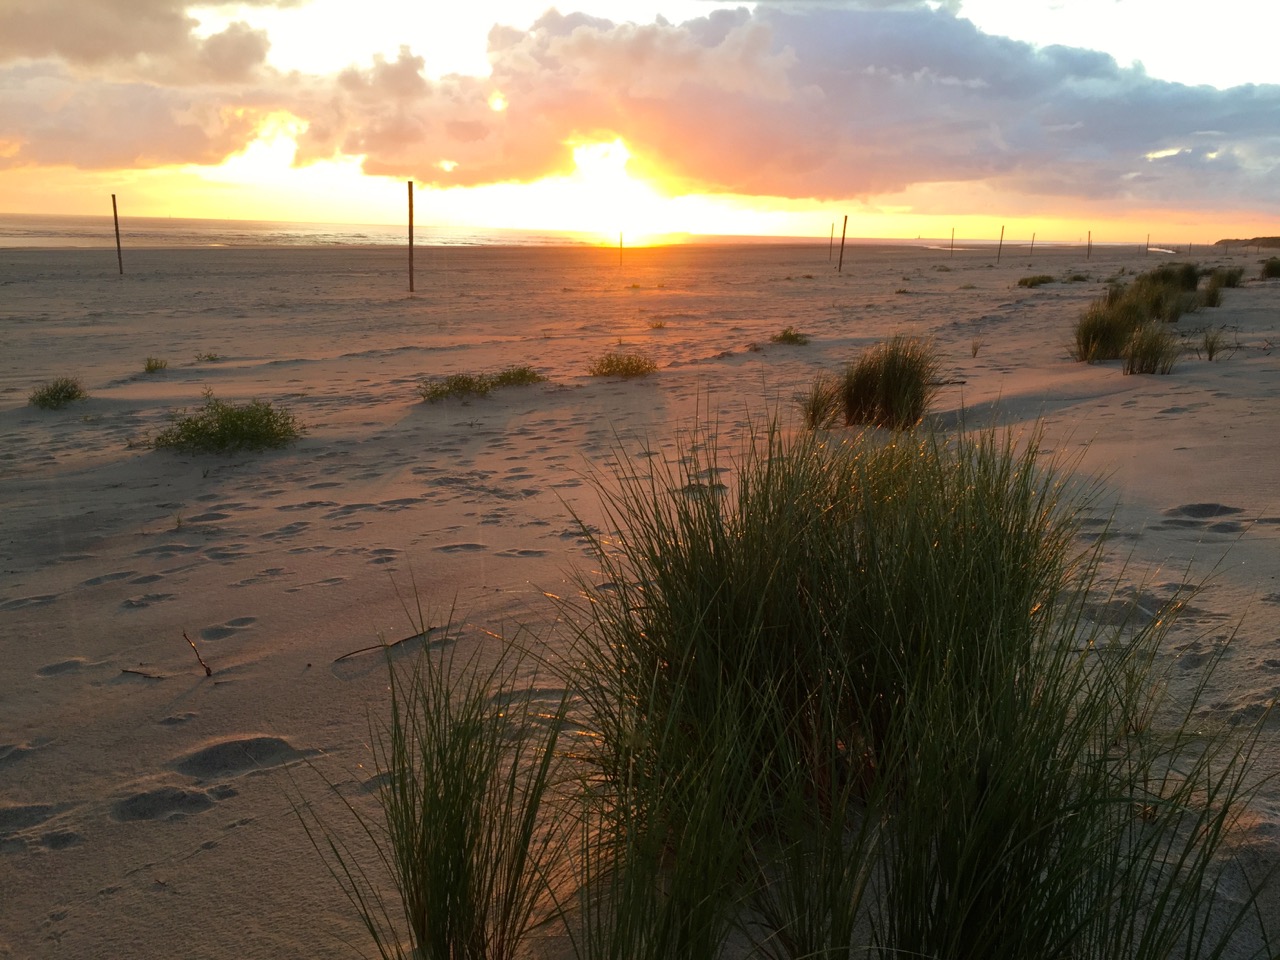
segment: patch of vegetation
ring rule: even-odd
[[[846,424],[879,426],[902,430],[915,426],[923,417],[936,391],[940,362],[932,342],[899,335],[866,351],[846,369],[840,385],[840,393]]]
[[[648,321],[648,328],[652,330],[661,330],[666,328],[666,321],[659,319],[652,319]]]
[[[1128,374],[1170,374],[1181,354],[1181,346],[1178,336],[1165,325],[1149,322],[1137,327],[1123,353],[1123,373]]]
[[[1073,273],[1066,278],[1070,282],[1087,282],[1091,279],[1088,274],[1081,273]]]
[[[1237,288],[1243,279],[1244,267],[1238,267],[1228,268],[1220,267],[1214,269],[1210,276],[1210,282],[1224,288]]]
[[[252,401],[242,404],[234,404],[217,399],[206,390],[204,404],[196,412],[176,414],[173,423],[156,437],[152,444],[158,449],[169,449],[185,453],[209,453],[228,454],[244,450],[253,451],[284,447],[298,439],[304,429],[291,412],[264,401]]]
[[[1056,282],[1056,278],[1050,275],[1044,274],[1039,274],[1020,278],[1017,282],[1018,286],[1031,288],[1035,288],[1050,283]]]
[[[199,362],[218,362],[226,358],[214,352],[205,352],[201,353],[198,353],[195,358]]]
[[[70,377],[62,377],[39,384],[29,395],[29,404],[41,409],[61,409],[74,402],[87,399],[88,395],[79,379]]]
[[[1165,264],[1155,270],[1139,275],[1126,285],[1117,282],[1109,284],[1106,294],[1089,305],[1077,322],[1074,330],[1073,359],[1092,363],[1120,358],[1124,354],[1139,328],[1155,321],[1175,322],[1187,311],[1197,309],[1199,304],[1195,291],[1199,281],[1199,273],[1193,264]]]
[[[1271,257],[1263,263],[1261,270],[1261,279],[1269,279],[1280,278],[1280,258],[1276,257]]]
[[[779,332],[770,336],[770,341],[777,344],[796,345],[806,345],[810,342],[810,338],[806,335],[798,331],[792,326],[786,326]]]
[[[800,405],[805,424],[812,429],[828,429],[835,426],[840,417],[842,410],[841,383],[837,378],[825,373],[817,376],[810,384],[808,391],[796,399]]]
[[[546,381],[545,377],[529,366],[511,366],[495,374],[455,374],[425,382],[419,386],[419,393],[426,402],[433,403],[450,398],[468,399],[488,396],[493,390],[504,387],[529,385]]]
[[[591,361],[588,371],[591,376],[604,377],[636,378],[648,376],[657,370],[657,362],[651,358],[641,353],[609,352]]]
[[[861,435],[842,445],[805,433],[788,442],[773,431],[735,460],[733,493],[686,495],[720,472],[712,443],[691,442],[665,474],[652,460],[625,471],[606,497],[608,538],[592,536],[598,564],[565,618],[580,630],[568,685],[582,705],[587,789],[582,813],[580,957],[720,957],[730,934],[750,937],[763,956],[778,958],[873,956],[977,958],[1213,956],[1257,920],[1253,887],[1237,901],[1218,886],[1230,866],[1230,826],[1248,799],[1250,755],[1260,731],[1206,730],[1194,704],[1162,711],[1162,645],[1179,598],[1118,628],[1095,625],[1085,615],[1100,585],[1101,545],[1078,552],[1079,518],[1089,493],[1058,477],[1030,445],[1007,436]]]
[[[144,373],[149,374],[163,371],[167,368],[168,364],[167,360],[155,357],[148,356],[144,362]]]

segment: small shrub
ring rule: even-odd
[[[810,338],[806,335],[798,331],[792,326],[787,326],[780,332],[771,336],[770,341],[774,343],[792,345],[806,345],[810,342]]]
[[[1018,280],[1018,286],[1023,287],[1033,288],[1050,283],[1055,282],[1054,276],[1043,274],[1030,276],[1024,277]]]
[[[303,429],[293,414],[286,409],[276,407],[265,401],[254,401],[238,405],[218,400],[207,390],[204,405],[194,413],[176,415],[173,424],[158,435],[152,443],[156,449],[170,449],[185,453],[213,453],[228,454],[242,450],[258,450],[283,447],[298,439]]]
[[[199,362],[218,362],[225,358],[215,352],[204,352],[202,353],[198,353],[195,358]]]
[[[897,336],[868,350],[846,370],[841,386],[841,396],[847,425],[864,424],[901,429],[911,428],[921,420],[937,388],[936,379],[941,364],[932,343],[913,338]]]
[[[661,330],[666,328],[666,322],[660,319],[651,319],[648,323],[648,328],[651,330]]]
[[[1269,279],[1280,278],[1280,257],[1272,257],[1263,263],[1260,276],[1264,279]]]
[[[638,378],[650,375],[657,370],[657,363],[650,357],[637,353],[611,352],[592,360],[587,371],[591,376],[604,377]]]
[[[1165,326],[1154,323],[1146,323],[1137,328],[1133,333],[1125,350],[1123,370],[1124,374],[1167,374],[1171,373],[1181,352],[1181,347],[1177,336]]]
[[[149,374],[164,371],[167,367],[167,360],[149,356],[144,360],[144,373]]]
[[[495,374],[453,374],[440,379],[429,381],[420,385],[419,392],[426,402],[433,403],[452,397],[465,399],[488,396],[493,390],[501,387],[530,385],[548,379],[529,366],[511,366]]]
[[[1211,280],[1217,280],[1219,286],[1227,288],[1237,288],[1242,280],[1244,271],[1243,267],[1225,268],[1220,267],[1215,269],[1211,275]]]
[[[29,404],[41,409],[61,409],[73,402],[87,399],[88,395],[78,379],[69,377],[61,377],[41,384],[29,394]]]

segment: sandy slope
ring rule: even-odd
[[[1280,514],[1275,437],[1280,434],[1280,284],[1251,282],[1180,327],[1225,326],[1236,349],[1214,364],[1190,356],[1171,377],[1122,377],[1117,365],[1082,366],[1067,359],[1070,324],[1107,277],[1158,262],[1135,251],[1007,251],[997,267],[990,252],[856,247],[837,276],[822,245],[627,251],[547,249],[419,249],[416,295],[408,295],[401,252],[384,249],[134,251],[120,279],[112,251],[0,251],[0,957],[264,957],[352,955],[340,938],[360,938],[352,913],[297,826],[289,798],[324,794],[301,760],[309,757],[358,801],[368,774],[368,715],[384,702],[385,668],[375,655],[341,655],[415,630],[401,600],[415,593],[435,612],[453,606],[475,644],[524,623],[544,638],[554,614],[543,593],[569,594],[574,570],[591,577],[591,560],[575,518],[600,519],[590,475],[626,456],[675,458],[679,428],[710,421],[726,451],[772,410],[792,420],[794,395],[821,369],[835,369],[865,346],[898,332],[935,336],[950,380],[934,407],[941,423],[1044,425],[1045,447],[1107,477],[1110,494],[1086,520],[1091,530],[1114,508],[1121,596],[1148,604],[1213,574],[1169,643],[1176,685],[1194,682],[1210,647],[1234,634],[1205,722],[1255,720],[1280,690]],[[220,458],[149,451],[144,441],[210,387],[221,399],[260,398],[289,404],[309,429],[288,451]],[[492,370],[530,362],[552,380],[471,403],[422,404],[415,390],[423,375]],[[620,344],[652,354],[661,370],[644,382],[590,379],[586,362]],[[64,373],[82,376],[92,399],[60,413],[34,410],[25,399],[35,383]],[[1266,788],[1244,835],[1264,863],[1280,852],[1280,789]],[[1079,272],[1092,279],[1028,290],[1018,277]],[[787,324],[814,337],[805,348],[768,343]],[[1271,721],[1264,735],[1263,771],[1280,770]],[[182,634],[194,640],[215,673],[206,678]],[[167,372],[143,375],[145,356],[167,358]],[[1253,258],[1197,257],[1257,271]]]

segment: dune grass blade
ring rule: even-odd
[[[397,668],[389,659],[390,697],[387,719],[373,726],[374,762],[378,773],[381,822],[374,824],[347,802],[361,834],[375,847],[384,876],[373,876],[329,825],[303,825],[354,905],[380,956],[421,960],[505,960],[518,955],[532,926],[551,908],[549,887],[564,859],[565,831],[546,809],[559,775],[558,741],[567,702],[562,698],[549,712],[537,708],[533,686],[514,682],[515,665],[504,660],[486,670],[474,659],[459,664],[452,649],[426,649],[409,668]],[[393,886],[398,903],[389,906],[385,889]]]
[[[241,450],[258,450],[284,447],[298,438],[303,430],[295,416],[286,409],[258,400],[236,405],[215,398],[206,392],[204,405],[194,413],[178,415],[170,426],[157,435],[153,442],[156,449],[171,449],[187,453],[231,453]]]

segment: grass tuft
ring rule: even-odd
[[[1111,283],[1104,296],[1091,303],[1075,324],[1072,357],[1078,361],[1093,363],[1120,358],[1125,355],[1140,328],[1153,321],[1175,322],[1186,312],[1197,309],[1201,303],[1195,291],[1199,282],[1199,270],[1192,264],[1166,264],[1136,278],[1128,284]]]
[[[209,453],[228,454],[243,450],[253,451],[284,447],[298,439],[303,429],[293,414],[285,408],[272,406],[269,402],[255,400],[244,404],[234,404],[214,398],[211,391],[206,391],[204,405],[192,414],[183,413],[176,415],[173,423],[155,438],[152,445],[158,449],[169,449],[185,453]]]
[[[1280,257],[1271,257],[1262,264],[1261,275],[1261,279],[1271,279],[1280,278]]]
[[[826,373],[819,375],[811,382],[807,392],[796,398],[801,407],[805,425],[812,429],[828,429],[834,427],[840,418],[843,403],[840,380]]]
[[[936,391],[940,360],[931,342],[900,335],[867,350],[846,369],[841,385],[841,395],[846,425],[862,424],[902,429],[913,427],[922,419]]]
[[[1046,284],[1055,282],[1056,278],[1051,275],[1043,274],[1039,274],[1020,278],[1017,283],[1022,287],[1035,288]]]
[[[1181,354],[1181,344],[1176,334],[1164,325],[1150,322],[1137,327],[1123,353],[1123,374],[1171,374]]]
[[[504,387],[529,385],[546,381],[545,377],[528,365],[509,367],[495,374],[453,374],[440,379],[428,381],[420,385],[419,392],[426,402],[435,403],[448,398],[460,398],[487,397],[493,390]]]
[[[148,356],[144,362],[144,373],[149,374],[163,371],[167,369],[168,364],[167,360],[160,358]]]
[[[591,376],[606,377],[636,378],[648,376],[657,370],[657,362],[646,355],[638,353],[609,352],[591,361],[588,371]]]
[[[61,409],[74,402],[87,399],[88,395],[79,379],[70,377],[61,377],[41,384],[32,390],[28,398],[29,404],[41,409]]]
[[[810,341],[810,337],[798,331],[792,326],[786,326],[779,332],[770,336],[770,341],[777,344],[796,345],[807,345]]]

